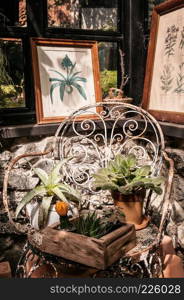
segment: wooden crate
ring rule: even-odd
[[[105,270],[109,266],[119,259],[122,255],[128,251],[136,245],[136,236],[135,229],[134,225],[130,224],[122,224],[122,226],[108,234],[98,239],[89,237],[75,233],[65,231],[56,229],[56,225],[54,226],[47,227],[41,231],[39,231],[29,235],[28,238],[31,244],[43,252],[55,255],[72,261],[96,268],[96,269]]]

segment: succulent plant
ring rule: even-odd
[[[158,194],[162,194],[162,189],[160,186],[164,181],[164,177],[151,177],[150,175],[151,171],[151,167],[148,165],[141,166],[137,166],[137,160],[134,154],[130,154],[126,156],[119,154],[116,155],[114,160],[113,160],[108,163],[107,167],[99,169],[96,174],[93,174],[94,179],[94,184],[97,189],[116,191],[118,191],[124,195],[128,195],[138,191],[142,189],[150,189]]]
[[[66,161],[65,159],[57,164],[48,175],[43,169],[39,168],[33,168],[34,173],[38,176],[41,182],[40,185],[38,185],[31,191],[26,194],[20,202],[17,207],[15,216],[17,218],[21,210],[34,198],[37,200],[41,198],[41,202],[39,207],[39,211],[38,222],[39,228],[42,228],[46,226],[48,218],[49,210],[54,198],[55,197],[67,203],[69,198],[73,201],[77,201],[78,202],[80,198],[80,194],[74,189],[66,183],[61,183],[61,177],[60,170],[62,166]]]
[[[98,238],[99,238],[108,233],[115,227],[120,226],[121,223],[116,220],[116,222],[113,222],[105,221],[100,217],[97,215],[95,211],[92,213],[90,212],[89,211],[87,215],[80,215],[73,223],[74,228],[74,232],[80,234],[91,237]]]

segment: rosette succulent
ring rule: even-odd
[[[148,165],[141,166],[137,166],[137,160],[135,155],[131,154],[124,156],[119,154],[115,156],[115,159],[109,162],[106,168],[102,168],[98,170],[96,174],[93,174],[94,179],[94,184],[97,190],[98,189],[115,191],[119,191],[121,194],[128,195],[132,194],[143,189],[148,189],[152,190],[158,194],[161,194],[162,192],[161,184],[164,182],[164,178],[160,176],[161,177],[155,177],[151,176],[151,167]]]

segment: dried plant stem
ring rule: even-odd
[[[121,74],[121,82],[120,89],[123,90],[123,89],[127,83],[129,79],[129,76],[125,75],[125,70],[124,57],[125,55],[121,49],[119,49],[120,58]]]

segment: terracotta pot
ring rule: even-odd
[[[128,223],[134,224],[136,229],[136,230],[141,229],[147,226],[149,220],[143,214],[143,201],[145,197],[146,193],[146,190],[142,190],[138,192],[130,195],[124,195],[117,191],[112,191],[111,194],[114,201],[115,206],[118,206],[125,216],[125,221]]]

